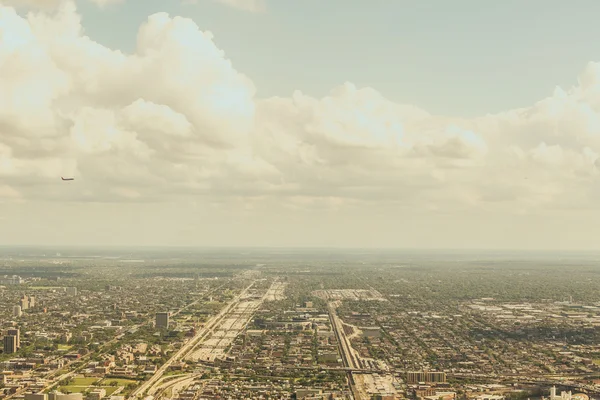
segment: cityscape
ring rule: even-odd
[[[600,400],[600,46],[600,0],[519,0],[0,0],[0,400]]]
[[[593,268],[595,257],[542,258],[520,253],[509,254],[503,262],[484,254],[447,255],[439,254],[320,251],[198,251],[157,250],[122,252],[103,250],[87,255],[82,251],[53,253],[48,249],[4,249],[0,258],[3,276],[1,280],[3,345],[0,361],[3,399],[46,400],[359,399],[480,400],[518,400],[522,399],[589,400],[600,393],[600,277]]]

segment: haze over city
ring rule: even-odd
[[[600,400],[600,61],[600,1],[514,0],[487,2],[475,0],[0,0],[0,400]]]
[[[436,2],[233,0],[164,1],[0,0],[0,243],[8,245],[106,245],[309,246],[474,249],[597,249],[600,133],[600,52],[594,39],[600,35],[598,1],[579,1],[576,8],[563,1]]]

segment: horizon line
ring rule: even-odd
[[[556,253],[600,253],[600,249],[550,249],[528,248],[486,248],[432,247],[368,247],[346,246],[333,246],[329,245],[319,246],[312,245],[276,246],[240,245],[184,245],[162,244],[141,244],[137,245],[121,244],[0,244],[0,249],[17,248],[46,248],[93,249],[185,249],[210,250],[328,250],[351,251],[387,251],[410,252],[499,252]]]

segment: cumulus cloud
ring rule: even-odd
[[[23,1],[19,4],[58,6],[54,11],[37,11],[22,17],[12,7],[0,6],[0,173],[0,196],[4,199],[47,199],[82,201],[163,201],[189,196],[209,196],[212,202],[227,199],[283,199],[287,207],[357,207],[361,204],[382,202],[439,211],[464,208],[516,212],[577,204],[591,206],[597,204],[600,139],[600,64],[590,63],[583,71],[576,86],[568,90],[557,88],[550,96],[527,108],[470,119],[437,116],[411,105],[396,104],[371,88],[359,88],[351,83],[341,84],[320,100],[297,91],[288,97],[256,98],[254,83],[232,65],[222,50],[217,47],[210,32],[203,32],[192,20],[159,13],[150,16],[139,29],[135,53],[128,55],[101,45],[84,35],[74,2]],[[81,186],[71,185],[68,191],[54,188],[59,176],[74,175]],[[222,0],[230,5],[256,11],[265,6],[262,2]]]

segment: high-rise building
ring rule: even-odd
[[[19,317],[22,316],[22,309],[20,305],[16,305],[14,306],[13,307],[13,316]]]
[[[167,312],[161,312],[156,314],[156,322],[155,324],[156,328],[168,328],[169,324],[169,313]]]
[[[78,295],[77,294],[77,288],[75,287],[67,287],[65,290],[67,295],[72,296]]]
[[[414,384],[422,382],[427,383],[446,383],[446,376],[445,372],[425,371],[417,371],[415,372],[408,372],[406,379],[407,383]]]
[[[20,300],[20,305],[22,310],[27,310],[29,307],[29,300],[27,295],[23,295]]]
[[[3,346],[3,350],[5,354],[11,354],[16,352],[17,350],[17,338],[16,336],[6,335],[4,338]]]
[[[19,328],[9,328],[7,331],[7,335],[10,336],[15,336],[16,338],[16,345],[17,349],[21,347],[20,344],[20,332]]]
[[[426,372],[425,377],[425,381],[428,383],[446,383],[446,373],[444,372]]]
[[[34,296],[30,296],[29,299],[29,307],[30,309],[35,307],[35,298]]]
[[[407,383],[412,384],[418,383],[420,382],[424,382],[424,374],[425,373],[416,371],[414,372],[407,372],[406,381]]]

